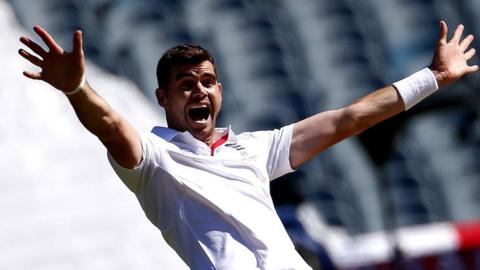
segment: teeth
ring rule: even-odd
[[[201,124],[207,123],[209,116],[209,108],[208,104],[195,104],[190,107],[188,111],[189,116],[193,122]]]
[[[191,109],[204,108],[208,108],[208,106],[206,105],[201,105],[199,106],[192,106]]]

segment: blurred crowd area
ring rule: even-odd
[[[446,20],[451,32],[460,23],[465,24],[465,31],[480,37],[480,0],[188,0],[9,0],[20,22],[29,29],[36,24],[44,26],[64,48],[70,49],[73,30],[83,29],[86,58],[115,74],[131,78],[155,106],[154,91],[157,87],[155,75],[157,61],[165,50],[182,42],[198,43],[211,51],[215,58],[224,97],[219,126],[231,125],[237,133],[242,131],[278,128],[321,111],[343,107],[362,95],[402,78],[430,64],[439,30],[439,20]],[[480,111],[478,107],[480,95],[479,74],[469,76],[437,93],[411,110],[370,129],[357,137],[349,139],[331,148],[294,173],[272,183],[272,195],[279,208],[304,202],[313,203],[326,224],[343,228],[352,235],[436,222],[473,220],[480,218]],[[473,58],[472,63],[477,64],[479,59]]]

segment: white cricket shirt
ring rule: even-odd
[[[171,129],[156,126],[150,134],[142,135],[143,159],[140,165],[133,169],[123,168],[109,155],[111,165],[122,180],[136,195],[146,215],[152,223],[160,229],[167,243],[172,247],[191,269],[197,270],[210,269],[240,270],[261,269],[311,269],[296,251],[275,210],[270,193],[269,181],[292,171],[289,160],[289,153],[293,124],[278,130],[251,132],[235,135],[230,128],[218,129],[225,136],[226,142],[212,150],[209,146],[196,139],[188,132],[181,133]]]

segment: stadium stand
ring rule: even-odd
[[[335,0],[180,0],[83,0],[9,0],[20,23],[29,29],[35,24],[44,25],[66,48],[71,44],[71,32],[78,27],[84,30],[86,56],[96,64],[115,74],[126,77],[133,81],[152,104],[156,103],[153,92],[156,87],[155,70],[157,60],[166,49],[180,42],[198,42],[213,52],[223,87],[223,104],[220,125],[231,124],[236,133],[247,130],[277,128],[320,111],[344,106],[363,94],[399,79],[429,64],[438,32],[438,19],[446,19],[451,27],[463,22],[468,30],[480,36],[480,5],[478,0]],[[469,77],[437,94],[413,110],[356,138],[349,139],[330,149],[293,174],[272,183],[272,193],[280,214],[294,242],[315,269],[383,269],[399,264],[405,269],[480,269],[479,243],[463,241],[462,231],[451,235],[450,225],[480,218],[480,167],[477,160],[479,153],[479,75]],[[388,233],[407,230],[405,238],[388,238]],[[429,243],[412,240],[407,234],[424,239]],[[106,90],[113,87],[106,83],[99,87]],[[441,234],[432,233],[440,225]],[[440,243],[434,237],[448,239]]]
[[[417,141],[416,145],[424,152],[424,159],[422,163],[426,167],[430,167],[431,171],[435,173],[435,177],[427,187],[431,191],[436,185],[439,189],[437,194],[443,194],[443,202],[449,202],[444,206],[445,212],[442,216],[445,220],[454,220],[458,221],[467,220],[480,215],[479,193],[479,183],[478,148],[478,132],[476,128],[478,111],[458,110],[445,110],[443,114],[434,114],[422,116],[411,123],[407,132],[410,136],[405,141]]]
[[[387,71],[382,73],[388,76],[388,81],[393,81],[399,76],[405,76],[425,65],[431,61],[432,52],[435,44],[435,40],[438,35],[438,19],[432,0],[421,1],[395,0],[391,1],[371,0],[376,12],[379,23],[382,27],[385,38],[382,42],[386,48],[387,54],[385,67],[389,67]],[[391,74],[387,73],[391,70]]]

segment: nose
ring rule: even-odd
[[[196,98],[203,99],[207,94],[207,92],[205,88],[199,80],[195,85],[192,90],[192,98]]]

